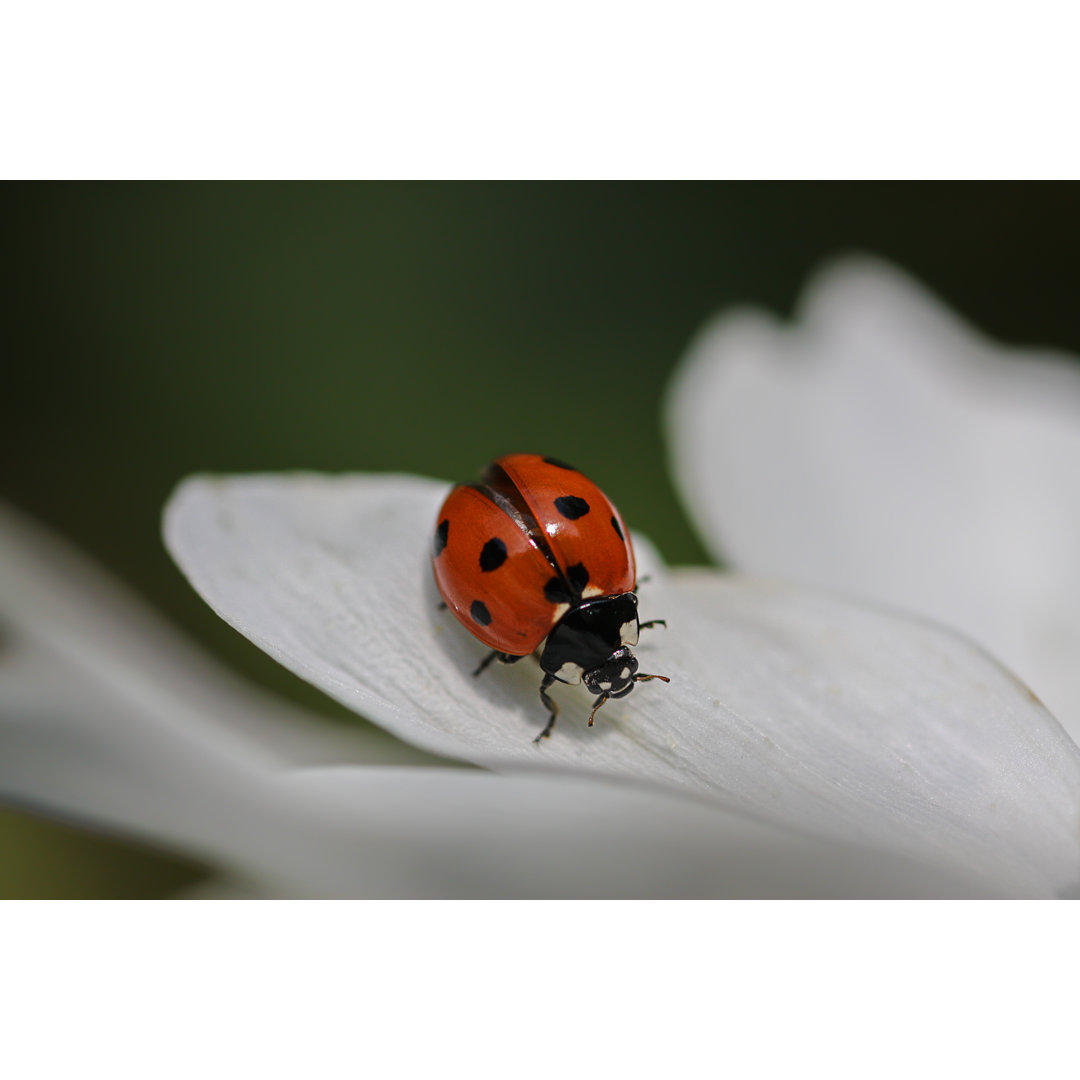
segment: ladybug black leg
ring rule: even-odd
[[[483,659],[475,671],[472,673],[474,677],[478,676],[489,666],[491,662],[497,659],[504,664],[511,664],[521,659],[521,656],[507,654],[494,649]]]
[[[663,681],[666,683],[670,683],[670,678],[662,675],[650,674],[635,674],[633,678],[635,682],[642,681],[650,681],[656,679]]]
[[[534,743],[539,743],[542,739],[550,737],[551,732],[555,724],[558,713],[558,707],[546,692],[548,688],[555,682],[554,676],[546,673],[539,689],[540,698],[550,714],[547,725],[538,736],[534,739]]]
[[[663,626],[666,630],[667,626],[666,620],[662,619],[658,619],[639,624],[639,629],[646,629],[658,626]]]
[[[474,677],[479,676],[499,655],[498,650],[494,650],[489,652],[476,669],[472,673]]]

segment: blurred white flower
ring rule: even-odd
[[[563,710],[551,741],[531,742],[544,720],[531,661],[470,676],[484,649],[439,607],[428,563],[428,537],[446,484],[414,477],[283,475],[188,479],[168,504],[165,529],[169,549],[196,589],[226,620],[297,674],[405,741],[335,727],[243,685],[191,648],[70,550],[7,511],[0,518],[0,608],[5,646],[0,663],[0,797],[194,853],[221,868],[222,884],[203,894],[377,896],[1046,896],[1075,894],[1080,880],[1080,751],[1024,685],[981,650],[941,627],[819,592],[693,570],[667,570],[646,542],[637,537],[645,618],[667,618],[670,628],[641,642],[642,666],[672,676],[607,705],[587,729],[588,699],[576,688],[558,687]],[[711,447],[696,401],[683,396],[688,437]],[[683,479],[701,501],[717,491],[706,468]]]
[[[1026,681],[1076,739],[1080,731],[1080,359],[1043,350],[1004,348],[978,334],[907,277],[886,264],[865,258],[836,262],[810,282],[792,325],[756,310],[724,312],[697,337],[670,390],[667,417],[676,478],[707,547],[735,570],[833,589],[934,618],[982,643]]]

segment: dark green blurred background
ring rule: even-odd
[[[1072,184],[5,184],[0,190],[4,250],[0,493],[74,540],[234,666],[280,691],[333,713],[337,711],[225,627],[190,591],[164,553],[158,534],[160,508],[177,480],[193,470],[406,470],[450,479],[469,477],[492,455],[533,448],[573,461],[602,484],[634,527],[651,536],[672,563],[703,560],[668,480],[658,406],[668,375],[702,320],[724,306],[750,301],[787,314],[808,271],[829,256],[858,250],[879,254],[907,269],[985,331],[1006,341],[1052,344],[1080,354],[1080,188]],[[154,895],[196,878],[200,870],[11,814],[0,814],[0,895]]]

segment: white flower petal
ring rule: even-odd
[[[530,740],[545,719],[535,691],[540,677],[531,661],[470,676],[484,649],[439,607],[427,557],[430,534],[445,485],[416,478],[294,475],[188,479],[166,511],[168,547],[198,590],[220,614],[285,665],[346,704],[421,746],[499,768],[560,766],[675,785],[785,827],[939,863],[1012,895],[1059,895],[1080,881],[1080,752],[1028,691],[986,655],[943,630],[832,598],[719,579],[708,573],[667,574],[657,565],[641,596],[644,616],[668,618],[670,631],[653,630],[638,649],[643,670],[671,675],[672,684],[649,683],[601,710],[594,730],[583,726],[589,699],[576,688],[556,690],[564,712],[552,740],[536,747]]]
[[[700,333],[673,384],[667,412],[676,472],[690,513],[713,552],[741,570],[834,588],[930,616],[979,640],[1030,684],[1075,737],[1080,735],[1080,368],[1075,359],[1039,350],[1006,350],[982,338],[906,277],[882,263],[855,259],[833,267],[812,283],[791,327],[755,311],[725,314]]]
[[[853,836],[883,847],[932,854],[1022,892],[1025,883],[1040,880],[1049,892],[1066,893],[1080,877],[1080,753],[1055,720],[1008,671],[952,632],[821,593],[781,588],[773,584],[722,578],[706,571],[683,571],[677,581],[691,601],[679,610],[682,659],[690,671],[713,673],[701,679],[702,689],[712,695],[713,774],[725,791],[738,793],[738,802],[770,820],[795,822],[824,835]]]
[[[422,898],[463,897],[931,897],[1004,895],[1003,890],[931,864],[847,845],[830,844],[672,795],[620,787],[581,777],[535,776],[499,777],[481,771],[358,766],[277,773],[173,731],[164,741],[153,719],[69,690],[43,697],[38,677],[22,680],[32,696],[13,692],[12,680],[0,685],[0,790],[8,800],[193,854],[227,870],[234,894],[260,896],[395,897]],[[126,728],[126,739],[102,740],[100,707]]]
[[[6,653],[0,683],[0,793],[7,801],[195,855],[227,870],[236,895],[399,897],[894,897],[1003,895],[1001,888],[964,877],[962,872],[849,845],[830,844],[672,795],[620,787],[586,778],[547,776],[498,777],[472,770],[355,767],[282,772],[243,744],[197,725],[192,731],[172,722],[171,707],[98,681],[79,664],[44,645]]]
[[[333,887],[336,895],[350,895],[358,884],[386,896],[433,895],[512,897],[868,897],[981,895],[986,889],[947,870],[854,846],[825,843],[677,796],[574,776],[540,775],[498,776],[481,772],[356,768],[337,768],[292,775],[293,797],[309,801],[362,839],[372,833],[390,846],[378,881],[360,880],[355,859],[322,860],[339,868],[343,878]]]
[[[995,890],[949,870],[849,846],[828,844],[670,795],[563,777],[497,777],[469,770],[362,768],[281,771],[286,762],[329,760],[370,750],[369,740],[323,735],[316,719],[230,678],[67,545],[7,509],[0,513],[3,639],[0,654],[0,797],[31,808],[197,855],[223,868],[222,889],[200,888],[194,895],[453,896],[779,896],[995,896]],[[377,746],[372,758],[392,757]]]
[[[260,847],[267,822],[265,815],[251,809],[263,778],[272,775],[273,757],[258,747],[202,723],[189,728],[177,723],[167,700],[158,708],[152,695],[133,695],[99,680],[61,652],[43,646],[5,655],[0,691],[0,797],[48,814],[64,816],[206,857]]]
[[[232,675],[170,626],[108,574],[64,541],[11,508],[0,503],[0,661],[7,680],[26,653],[40,676],[42,693],[61,693],[70,687],[70,702],[83,693],[154,717],[154,723],[216,747],[229,747],[252,762],[305,765],[351,762],[422,762],[411,749],[367,730],[351,729],[289,704]],[[117,735],[111,726],[99,732],[104,740]],[[100,711],[107,720],[111,706]],[[93,734],[80,729],[80,738]]]

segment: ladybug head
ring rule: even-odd
[[[595,694],[603,694],[610,698],[618,698],[626,695],[633,689],[635,678],[639,665],[638,661],[629,648],[624,646],[612,653],[606,661],[583,674],[583,680],[588,689]]]

